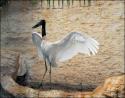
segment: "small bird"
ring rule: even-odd
[[[91,55],[95,55],[97,52],[99,48],[99,43],[97,41],[86,34],[84,33],[72,32],[68,34],[63,38],[62,39],[55,42],[48,42],[46,39],[46,21],[44,20],[42,20],[39,22],[34,26],[31,28],[36,28],[40,26],[41,26],[42,31],[42,35],[40,35],[40,34],[36,32],[32,32],[32,40],[37,49],[38,53],[38,56],[45,61],[45,72],[43,76],[43,80],[45,76],[48,69],[47,64],[50,66],[50,72],[49,70],[50,78],[50,84],[51,82],[51,67],[56,67],[58,66],[57,62],[63,62],[70,59],[79,53],[84,54],[86,54],[90,56]]]

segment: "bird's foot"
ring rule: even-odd
[[[50,91],[52,89],[51,85],[50,87]]]
[[[80,88],[81,86],[80,90],[83,91],[83,86],[81,82],[80,84]]]
[[[50,82],[49,87],[50,91],[52,88],[52,84]]]
[[[42,87],[43,89],[43,83],[42,81],[39,85],[39,89],[40,88]]]

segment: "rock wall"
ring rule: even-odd
[[[80,32],[84,32],[88,34],[97,40],[100,44],[100,49],[97,55],[89,57],[85,55],[77,55],[71,60],[64,63],[63,66],[53,69],[52,74],[52,82],[61,83],[73,84],[77,84],[82,83],[86,85],[91,85],[89,84],[97,85],[103,82],[105,78],[110,76],[119,74],[124,72],[124,41],[123,43],[124,37],[124,1],[117,0],[113,1],[93,1],[90,7],[84,6],[86,7],[78,7],[77,1],[74,6],[69,8],[65,7],[64,9],[42,9],[39,3],[33,6],[29,1],[15,1],[15,0],[9,3],[9,8],[2,11],[1,24],[1,49],[6,50],[10,50],[15,52],[19,52],[24,55],[27,55],[28,59],[26,60],[30,66],[30,81],[35,81],[33,82],[41,81],[44,70],[44,62],[38,60],[36,50],[33,45],[31,39],[31,31],[32,31],[31,27],[38,21],[42,18],[46,19],[47,23],[47,36],[49,41],[54,41],[58,40],[68,33],[73,31]],[[45,82],[48,82],[49,78],[48,73],[45,79]],[[34,60],[39,62],[35,63],[32,63]],[[7,60],[6,62],[10,63]],[[40,31],[39,29],[36,31]]]

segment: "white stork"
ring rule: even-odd
[[[97,41],[86,34],[75,32],[72,32],[67,35],[63,38],[62,39],[55,42],[48,42],[46,39],[46,30],[45,25],[46,27],[46,21],[44,20],[42,20],[34,26],[32,27],[35,28],[36,28],[40,26],[42,27],[42,37],[39,33],[35,32],[32,33],[32,38],[33,42],[37,49],[39,57],[42,59],[44,59],[45,63],[45,72],[43,76],[43,80],[48,68],[47,67],[47,63],[46,63],[47,61],[50,66],[50,84],[51,82],[51,67],[56,67],[58,66],[57,62],[63,62],[70,59],[79,53],[84,54],[86,54],[90,56],[91,55],[95,55],[97,52],[99,48],[99,43]]]

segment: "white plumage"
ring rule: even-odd
[[[67,35],[63,38],[62,39],[55,42],[51,43],[46,40],[46,21],[44,20],[39,20],[41,21],[37,23],[37,24],[32,27],[34,29],[40,26],[41,26],[41,34],[42,32],[41,36],[39,33],[35,32],[32,33],[32,38],[33,42],[36,47],[38,51],[38,54],[40,58],[44,59],[45,63],[45,73],[44,73],[42,81],[43,81],[44,77],[46,74],[48,68],[46,62],[50,65],[50,84],[51,82],[51,65],[52,67],[56,67],[58,66],[57,62],[63,62],[70,59],[74,56],[78,54],[78,53],[87,54],[90,56],[91,54],[94,55],[96,54],[99,48],[99,43],[95,40],[87,35],[88,34],[83,34],[75,32],[72,32]]]
[[[70,59],[74,56],[78,54],[79,53],[86,54],[90,56],[91,55],[95,55],[97,52],[99,48],[99,43],[94,39],[85,34],[78,33],[76,32],[72,32],[64,37],[64,38],[56,42],[51,43],[47,41],[42,39],[42,37],[39,33],[35,32],[32,33],[32,38],[33,42],[35,45],[38,51],[38,53],[39,57],[43,59],[48,62],[51,66],[56,67],[57,65],[58,67],[57,62],[63,62]]]

